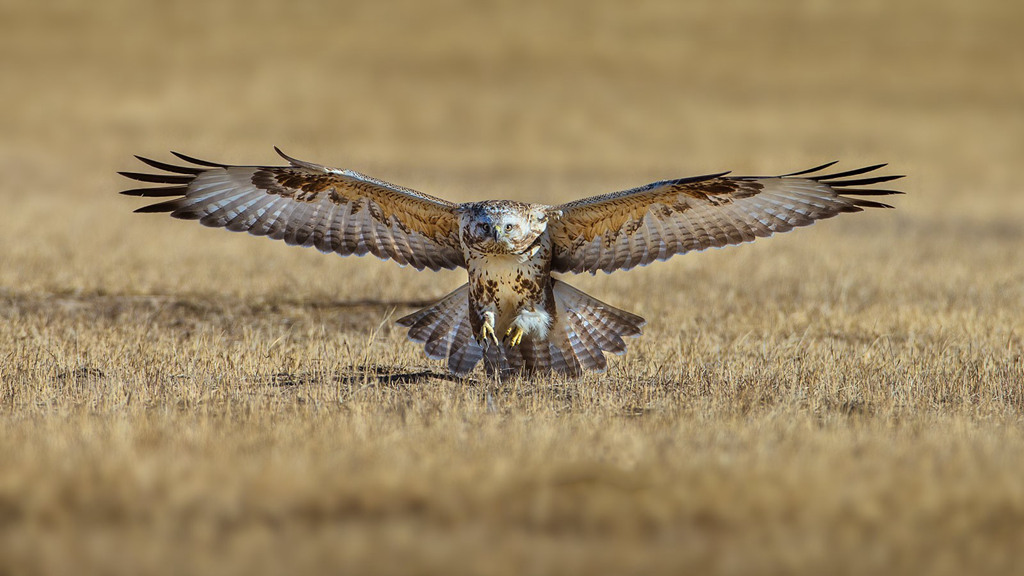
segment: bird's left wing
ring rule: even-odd
[[[338,170],[290,158],[275,148],[290,165],[270,167],[225,165],[174,154],[191,165],[179,166],[139,157],[140,161],[165,173],[157,174],[120,172],[124,176],[138,181],[168,185],[125,190],[124,195],[174,198],[140,208],[135,212],[168,212],[175,218],[199,220],[203,225],[280,239],[291,245],[314,246],[324,252],[363,255],[367,253],[421,270],[465,267],[465,260],[459,243],[457,205],[435,197],[369,177],[350,170]]]
[[[563,214],[549,224],[554,245],[552,271],[572,273],[623,270],[691,251],[740,243],[782,232],[845,212],[856,212],[868,207],[892,208],[886,204],[854,197],[896,194],[901,192],[863,187],[900,178],[893,175],[861,177],[885,164],[830,174],[819,174],[835,162],[778,177],[728,177],[726,173],[657,182],[634,189],[580,200],[556,207]]]

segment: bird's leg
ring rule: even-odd
[[[481,330],[481,340],[486,342],[490,338],[495,344],[500,346],[500,343],[497,338],[494,331],[495,323],[495,314],[491,311],[485,311],[483,314],[484,321]]]
[[[511,348],[520,343],[525,333],[522,327],[515,323],[506,331],[505,338]]]

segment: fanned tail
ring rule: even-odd
[[[624,338],[639,336],[645,323],[643,318],[604,303],[561,281],[551,280],[554,306],[554,320],[545,340],[526,334],[518,345],[511,347],[506,344],[481,343],[476,340],[470,321],[468,284],[462,286],[433,305],[397,320],[398,324],[409,328],[409,339],[424,344],[425,353],[432,359],[447,360],[449,371],[458,374],[468,374],[482,358],[487,373],[505,376],[519,373],[525,375],[553,372],[575,377],[587,370],[604,371],[607,367],[605,352],[622,354],[627,350]]]
[[[432,359],[439,360],[447,359],[449,371],[458,374],[465,374],[471,371],[481,359],[484,353],[480,344],[475,340],[469,317],[469,285],[465,284],[431,306],[420,310],[397,320],[398,324],[409,328],[409,338],[416,342],[423,343],[426,354]]]
[[[626,350],[625,337],[639,337],[646,322],[643,318],[607,304],[559,280],[551,280],[555,307],[554,322],[545,341],[528,335],[515,347],[501,346],[500,353],[496,346],[486,351],[485,366],[489,372],[531,374],[541,372],[556,372],[571,376],[579,376],[584,370],[603,371],[608,367],[604,352],[623,354]]]

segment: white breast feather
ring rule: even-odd
[[[524,310],[519,313],[514,322],[517,325],[526,333],[540,340],[546,340],[550,322],[550,315],[546,312],[542,310]]]

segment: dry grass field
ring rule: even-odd
[[[0,1],[0,438],[0,574],[603,574],[980,574],[1024,571],[1024,116],[1024,3],[989,1],[470,2],[55,2]],[[747,246],[694,254],[626,273],[567,279],[596,297],[647,317],[646,333],[603,374],[490,383],[480,371],[464,382],[448,377],[392,321],[462,283],[461,273],[424,274],[373,259],[339,258],[131,210],[143,203],[115,193],[128,186],[114,172],[137,168],[132,153],[169,160],[168,150],[235,163],[276,163],[272,144],[300,158],[353,169],[458,201],[500,197],[552,203],[668,178],[732,169],[747,174],[788,172],[838,158],[846,168],[885,160],[906,175],[896,210],[849,215]]]

